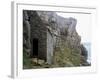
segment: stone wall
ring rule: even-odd
[[[54,40],[53,42],[53,37],[52,33],[48,30],[47,31],[47,62],[48,64],[52,64],[53,60],[53,53],[54,47],[53,46]]]
[[[47,48],[46,50],[47,44],[46,42],[47,38],[47,33],[46,35],[47,31],[46,33],[46,28],[44,24],[43,24],[41,20],[37,14],[37,12],[35,11],[26,11],[28,12],[29,20],[31,28],[31,34],[30,32],[31,38],[30,37],[31,47],[31,55],[32,57],[33,49],[32,45],[35,45],[33,44],[32,43],[32,42],[34,38],[38,39],[38,57],[42,59],[46,60],[46,56]]]
[[[69,17],[70,18],[64,18],[60,16],[57,15],[56,12],[40,11],[34,11],[28,10],[24,10],[23,19],[23,27],[24,31],[23,29],[24,37],[23,36],[24,47],[27,49],[25,50],[30,49],[31,51],[30,50],[31,57],[34,57],[33,52],[33,39],[38,39],[38,58],[43,59],[49,63],[50,64],[52,63],[53,57],[54,52],[58,52],[59,51],[61,56],[59,57],[65,57],[60,53],[64,52],[64,54],[68,53],[68,50],[71,56],[74,56],[71,54],[73,54],[77,53],[75,54],[81,55],[75,58],[79,58],[78,62],[80,61],[81,56],[82,57],[86,57],[87,56],[83,56],[82,53],[81,43],[79,42],[81,42],[81,38],[78,34],[76,30],[76,28],[77,20],[73,18]],[[55,50],[58,49],[58,51]],[[83,62],[81,63],[84,63],[84,60]],[[80,65],[79,63],[78,64],[79,65]],[[73,52],[74,51],[76,52]],[[86,59],[85,61],[86,62]]]

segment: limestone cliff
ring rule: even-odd
[[[27,47],[24,48],[30,50],[31,45],[30,34],[30,28],[31,26],[29,25],[34,25],[36,24],[45,28],[49,29],[53,37],[54,42],[53,45],[54,43],[53,49],[54,47],[53,55],[54,53],[53,60],[53,64],[55,67],[59,67],[59,66],[63,67],[70,66],[87,66],[89,65],[87,61],[87,52],[83,45],[81,43],[81,38],[78,34],[76,30],[77,20],[77,19],[71,17],[67,18],[64,18],[56,14],[56,12],[48,11],[26,11],[28,10],[24,11],[24,13],[23,18],[24,16],[23,22],[24,24],[23,28],[24,30],[23,35],[24,33],[23,38],[23,43],[24,41],[23,45]],[[30,20],[33,21],[31,24]],[[31,52],[28,52],[26,49],[27,53],[29,53]]]

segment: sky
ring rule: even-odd
[[[81,37],[81,43],[91,43],[91,36],[92,38],[91,31],[91,14],[84,14],[80,13],[82,14],[74,13],[67,13],[57,12],[57,15],[67,18],[72,17],[76,19],[77,19],[77,21],[76,30]]]

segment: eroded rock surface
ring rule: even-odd
[[[32,52],[31,51],[32,44],[31,46],[32,42],[32,35],[40,39],[41,43],[40,41],[40,46],[41,46],[39,50],[40,50],[41,54],[45,60],[46,60],[45,56],[46,56],[46,49],[48,49],[47,45],[50,45],[46,43],[47,39],[47,30],[49,31],[52,39],[51,38],[53,45],[48,48],[53,47],[52,53],[53,53],[52,60],[53,58],[53,65],[64,66],[84,66],[82,65],[86,66],[89,65],[87,61],[87,52],[83,45],[81,43],[81,38],[78,34],[76,30],[77,20],[77,19],[71,17],[67,18],[64,18],[56,14],[56,12],[46,11],[34,11],[24,10],[23,13],[23,44],[28,54],[29,52],[31,56]],[[37,29],[38,31],[35,30]],[[45,53],[45,55],[44,54],[42,53]],[[42,48],[42,52],[41,50]]]

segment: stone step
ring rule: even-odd
[[[32,62],[35,63],[40,64],[41,65],[45,63],[45,61],[41,59],[36,58],[32,58]]]

